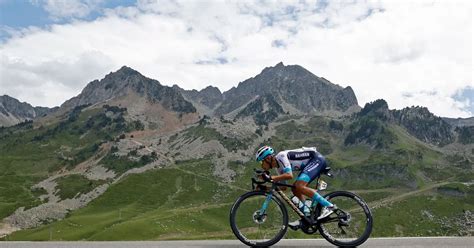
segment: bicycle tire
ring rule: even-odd
[[[271,239],[267,241],[263,242],[258,242],[254,240],[249,239],[243,235],[237,226],[235,219],[242,202],[250,198],[257,196],[263,196],[267,197],[268,193],[264,191],[255,191],[249,192],[244,194],[237,199],[233,205],[230,212],[230,222],[231,228],[235,236],[243,243],[249,246],[254,247],[268,247],[278,242],[284,236],[287,231],[288,227],[288,214],[287,210],[285,206],[280,199],[272,195],[272,199],[279,207],[283,217],[282,222],[282,226],[279,232]]]
[[[324,225],[324,221],[318,224],[318,229],[321,235],[329,242],[334,245],[341,247],[353,247],[358,246],[362,244],[369,238],[372,231],[373,225],[373,217],[369,207],[361,197],[353,193],[345,191],[336,191],[327,194],[323,197],[330,201],[337,197],[340,199],[343,197],[346,197],[352,199],[359,204],[359,206],[363,209],[366,219],[367,224],[365,229],[361,236],[355,240],[351,241],[345,241],[336,239],[325,230]],[[318,217],[321,210],[321,207],[318,203],[318,207],[316,213]]]

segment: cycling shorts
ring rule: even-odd
[[[308,184],[312,182],[314,179],[318,177],[323,169],[327,166],[325,158],[321,155],[319,155],[308,161],[308,163],[303,169],[296,180],[307,182]]]

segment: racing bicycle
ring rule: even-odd
[[[345,191],[334,191],[323,196],[338,207],[332,214],[325,218],[317,220],[323,207],[315,202],[310,208],[310,215],[305,215],[279,187],[295,187],[288,184],[266,180],[264,174],[270,175],[269,171],[255,170],[255,175],[252,179],[252,190],[240,196],[233,205],[230,212],[230,226],[235,236],[246,245],[254,247],[266,247],[274,244],[284,237],[288,228],[288,212],[285,203],[301,218],[300,230],[306,234],[311,235],[319,232],[327,241],[336,246],[351,247],[360,245],[368,239],[372,231],[373,219],[370,209],[361,197],[353,193]],[[322,190],[327,188],[327,183],[317,177],[317,189]],[[322,171],[321,175],[333,177],[329,166]]]

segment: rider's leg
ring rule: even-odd
[[[308,183],[308,182],[298,180],[295,183],[294,193],[299,199],[303,199],[301,195],[304,195],[326,207],[327,206],[331,206],[332,204],[321,196],[317,191],[309,187],[307,187]]]
[[[318,219],[323,218],[327,216],[333,212],[334,205],[325,199],[318,193],[313,189],[306,186],[319,176],[321,172],[326,166],[325,158],[320,155],[310,160],[296,180],[295,184],[295,188],[293,190],[294,195],[298,197],[300,200],[304,200],[303,195],[310,197],[314,201],[318,202],[328,210],[324,210]],[[289,227],[296,230],[300,227],[300,221],[295,221],[290,223],[289,222]]]
[[[326,167],[326,162],[323,156],[319,155],[314,158],[308,162],[308,163],[300,174],[297,180],[303,181],[307,183],[300,183],[301,185],[299,191],[313,200],[313,202],[317,202],[324,207],[321,214],[318,218],[319,219],[323,218],[329,215],[333,212],[335,208],[333,204],[328,201],[313,189],[306,186],[320,176],[321,171]]]
[[[299,180],[296,180],[295,184],[294,182],[295,187],[293,188],[292,189],[294,195],[300,199],[300,203],[301,202],[304,204],[305,199],[304,198],[305,185],[307,185],[307,183],[303,181]],[[296,230],[297,230],[300,228],[301,222],[299,219],[288,223],[288,225],[291,229]],[[305,209],[306,211],[309,215],[310,211],[311,210],[304,205],[302,205],[302,208],[299,209],[305,214]],[[299,207],[301,207],[300,206],[296,206]]]
[[[304,203],[304,195],[311,197],[315,192],[310,188],[306,187],[308,184],[308,182],[302,180],[298,180],[294,183],[295,187],[291,189],[293,190],[293,194],[298,197],[300,201]],[[291,229],[296,230],[300,227],[301,223],[300,219],[292,222],[288,223],[288,225]],[[308,208],[306,209],[309,214],[310,210],[307,206],[303,205],[303,209],[299,209],[304,213],[305,211],[304,207]]]
[[[295,186],[296,187],[292,188],[293,195],[297,196],[300,200],[304,200],[303,194],[302,190],[307,183],[303,181],[297,180],[296,180],[294,184]]]

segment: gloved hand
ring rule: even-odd
[[[267,182],[273,182],[273,181],[269,173],[267,172],[266,172],[262,174],[262,179]]]

